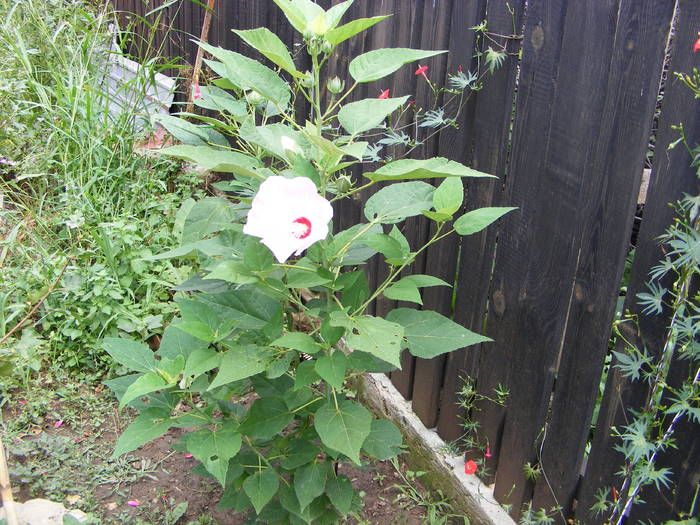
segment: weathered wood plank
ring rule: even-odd
[[[446,138],[445,156],[451,157],[461,151],[461,157],[457,159],[485,172],[500,176],[500,182],[465,180],[465,210],[469,211],[479,207],[494,205],[494,190],[500,190],[504,175],[508,148],[509,128],[517,67],[517,57],[507,57],[505,64],[485,79],[485,88],[472,97],[473,108],[469,106],[460,127],[462,144],[451,145],[453,132],[444,133],[440,138],[441,151]],[[460,260],[456,285],[457,298],[453,314],[456,321],[476,332],[482,333],[486,300],[491,271],[496,225],[486,233],[463,238],[460,242]],[[438,425],[438,430],[442,438],[451,441],[461,437],[464,431],[461,424],[467,415],[458,405],[458,394],[467,376],[474,375],[475,367],[467,365],[467,361],[473,362],[479,350],[476,346],[450,353],[447,358]],[[468,19],[460,22],[460,26],[472,27],[482,22],[487,11],[487,22],[491,31],[501,34],[511,34],[514,24],[518,29],[521,25],[524,3],[513,3],[514,13],[509,12],[504,3],[496,2],[487,9],[486,2],[476,3],[461,1],[460,10],[468,10]],[[469,39],[466,43],[457,30],[453,31],[458,46],[465,46],[454,55],[455,62],[467,69],[476,70],[476,60],[472,60],[475,33],[471,30]],[[508,52],[517,53],[521,43],[517,40],[508,42]]]
[[[625,307],[632,314],[641,314],[635,294],[644,291],[649,271],[663,257],[664,249],[656,240],[672,222],[674,211],[667,204],[677,201],[684,192],[698,193],[698,183],[687,152],[682,147],[667,151],[667,145],[676,140],[679,135],[669,127],[683,121],[689,136],[700,137],[700,113],[688,90],[678,82],[668,79],[664,96],[651,181],[630,280]],[[622,455],[613,449],[617,441],[611,435],[611,427],[624,425],[628,409],[641,406],[647,394],[646,386],[640,382],[631,383],[622,377],[618,369],[612,367],[607,381],[585,474],[578,496],[577,517],[592,525],[603,523],[605,516],[593,516],[589,510],[596,499],[596,492],[620,484],[615,475],[622,462]],[[673,54],[669,71],[688,71],[693,67],[694,59],[690,49],[700,22],[700,4],[691,0],[680,2]],[[657,354],[664,332],[667,317],[639,315],[641,341],[652,354]],[[630,330],[630,335],[634,336],[634,330]]]
[[[526,265],[531,254],[529,248],[542,239],[548,246],[553,235],[552,231],[541,231],[545,215],[560,212],[555,206],[559,201],[534,205],[552,182],[553,176],[546,177],[545,157],[548,150],[548,137],[552,116],[551,101],[555,92],[562,26],[566,3],[560,1],[543,4],[529,4],[524,23],[523,55],[521,63],[508,173],[505,177],[504,201],[513,206],[520,206],[522,210],[509,214],[502,222],[489,301],[487,332],[497,343],[486,346],[479,354],[477,391],[482,401],[476,401],[471,417],[479,424],[478,446],[489,449],[491,457],[486,459],[482,472],[492,480],[498,460],[506,408],[492,402],[496,389],[510,386],[510,378],[523,370],[537,367],[535,360],[537,352],[534,348],[525,356],[521,343],[522,333],[529,341],[530,331],[541,334],[542,312],[536,312],[542,300],[535,302],[537,289],[527,292],[525,279],[529,278],[530,287],[537,287],[543,267],[541,261],[531,267]],[[470,267],[463,263],[458,292],[466,295],[473,310],[461,310],[476,330],[483,330],[478,317],[470,319],[466,316],[480,315],[484,307],[478,301],[483,292],[470,290],[479,285],[469,279]],[[489,165],[504,169],[506,164],[497,157],[507,151],[507,147],[499,151],[487,147],[481,152],[475,150],[475,165],[482,170]],[[542,285],[539,295],[552,288],[559,288],[562,283],[553,284],[556,274],[551,272],[547,286]],[[519,392],[512,394],[507,401],[509,411],[518,400]],[[491,270],[476,262],[481,271],[474,277],[481,278]],[[495,138],[502,141],[500,145],[508,145],[495,127]],[[489,237],[482,237],[474,249],[484,246]],[[470,250],[463,244],[463,257],[469,257]],[[512,105],[504,109],[510,119]],[[548,306],[544,309],[551,315],[554,307]],[[491,259],[493,255],[486,252],[485,259]],[[514,480],[509,480],[508,493]],[[549,205],[551,209],[540,209],[544,205]],[[500,495],[506,503],[512,501]]]
[[[545,428],[539,464],[542,471],[535,488],[533,507],[549,509],[558,505],[569,515],[582,464],[591,417],[596,399],[625,261],[656,102],[666,41],[668,37],[673,9],[672,2],[642,1],[609,2],[605,12],[588,11],[590,26],[603,33],[587,41],[613,48],[612,60],[596,76],[605,97],[601,115],[588,115],[598,127],[596,143],[581,168],[585,183],[580,199],[584,220],[574,287],[556,381],[550,419]],[[599,48],[587,49],[579,47],[581,54],[599,59],[602,54]],[[608,20],[607,27],[600,22]]]
[[[416,359],[414,376],[413,409],[427,427],[433,427],[437,424],[441,390],[444,376],[445,356],[439,356],[430,360]],[[443,1],[438,4],[426,2],[424,6],[423,19],[432,23],[424,23],[420,46],[424,49],[449,49],[451,32],[455,30],[452,1]],[[416,261],[423,266],[422,274],[426,272],[441,278],[447,282],[453,283],[457,256],[458,238],[453,236],[426,250],[422,261]],[[452,290],[444,286],[423,289],[424,308],[434,310],[445,315],[451,316],[451,304]],[[447,82],[449,54],[438,56],[431,60],[431,67],[428,71],[430,79],[443,87]],[[428,158],[440,154],[438,135],[420,147],[417,155],[421,158]],[[426,240],[435,232],[431,223],[421,216],[419,222]],[[434,96],[425,90],[426,85],[419,80],[419,85],[424,89],[427,102],[434,102]],[[430,128],[424,128],[426,134],[430,132]],[[433,184],[439,184],[440,180],[433,180]]]
[[[535,462],[537,442],[544,426],[573,287],[573,277],[581,255],[579,250],[580,224],[587,220],[587,211],[580,201],[587,183],[583,169],[596,147],[605,91],[613,37],[609,20],[615,16],[616,3],[611,0],[592,3],[550,3],[546,5],[530,4],[527,16],[520,87],[513,139],[513,156],[510,173],[511,204],[521,208],[506,223],[499,237],[493,284],[495,317],[488,319],[489,331],[496,339],[495,347],[510,359],[507,381],[509,394],[496,474],[495,496],[502,503],[511,505],[511,515],[519,517],[522,505],[530,499],[531,483],[524,475],[525,464]],[[537,111],[519,113],[521,99],[524,107],[529,97]],[[546,98],[548,108],[536,106]],[[497,298],[499,292],[504,299],[501,305]],[[535,181],[530,177],[531,173],[539,173]]]

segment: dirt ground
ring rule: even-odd
[[[221,493],[217,482],[191,473],[198,461],[173,449],[184,431],[176,428],[124,458],[113,460],[109,459],[119,431],[127,425],[131,416],[119,413],[110,393],[98,387],[82,389],[70,395],[54,395],[47,390],[12,397],[3,409],[3,440],[6,446],[15,498],[21,502],[38,496],[60,501],[70,508],[76,507],[92,514],[105,524],[122,523],[140,525],[233,525],[246,523],[245,517],[216,509]],[[341,471],[353,481],[353,485],[364,494],[364,507],[358,520],[350,517],[347,524],[416,525],[428,522],[425,507],[408,497],[406,489],[398,488],[406,482],[390,462],[376,462],[361,468],[341,467]],[[409,484],[429,501],[429,497],[416,479]],[[182,508],[186,501],[188,510],[177,519],[176,507]],[[402,472],[406,475],[405,467],[401,465]]]

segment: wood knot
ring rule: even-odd
[[[544,43],[544,32],[541,25],[537,25],[532,31],[531,36],[531,42],[533,47],[535,51],[539,51],[542,47]]]
[[[498,290],[493,293],[492,299],[494,311],[499,315],[503,314],[505,310],[505,297],[502,291]]]

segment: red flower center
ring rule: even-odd
[[[312,227],[311,226],[311,222],[305,217],[299,217],[293,221],[292,226],[292,235],[298,239],[305,239],[310,235]]]

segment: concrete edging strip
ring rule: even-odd
[[[449,500],[455,510],[466,515],[475,525],[515,525],[515,522],[493,497],[493,490],[482,483],[477,476],[464,474],[464,457],[448,455],[445,443],[434,430],[427,429],[412,410],[410,405],[395,388],[387,376],[383,374],[367,374],[363,378],[358,394],[363,403],[377,414],[394,422],[402,432],[408,448],[407,462],[413,469],[428,472],[423,479],[431,488],[440,490]]]

